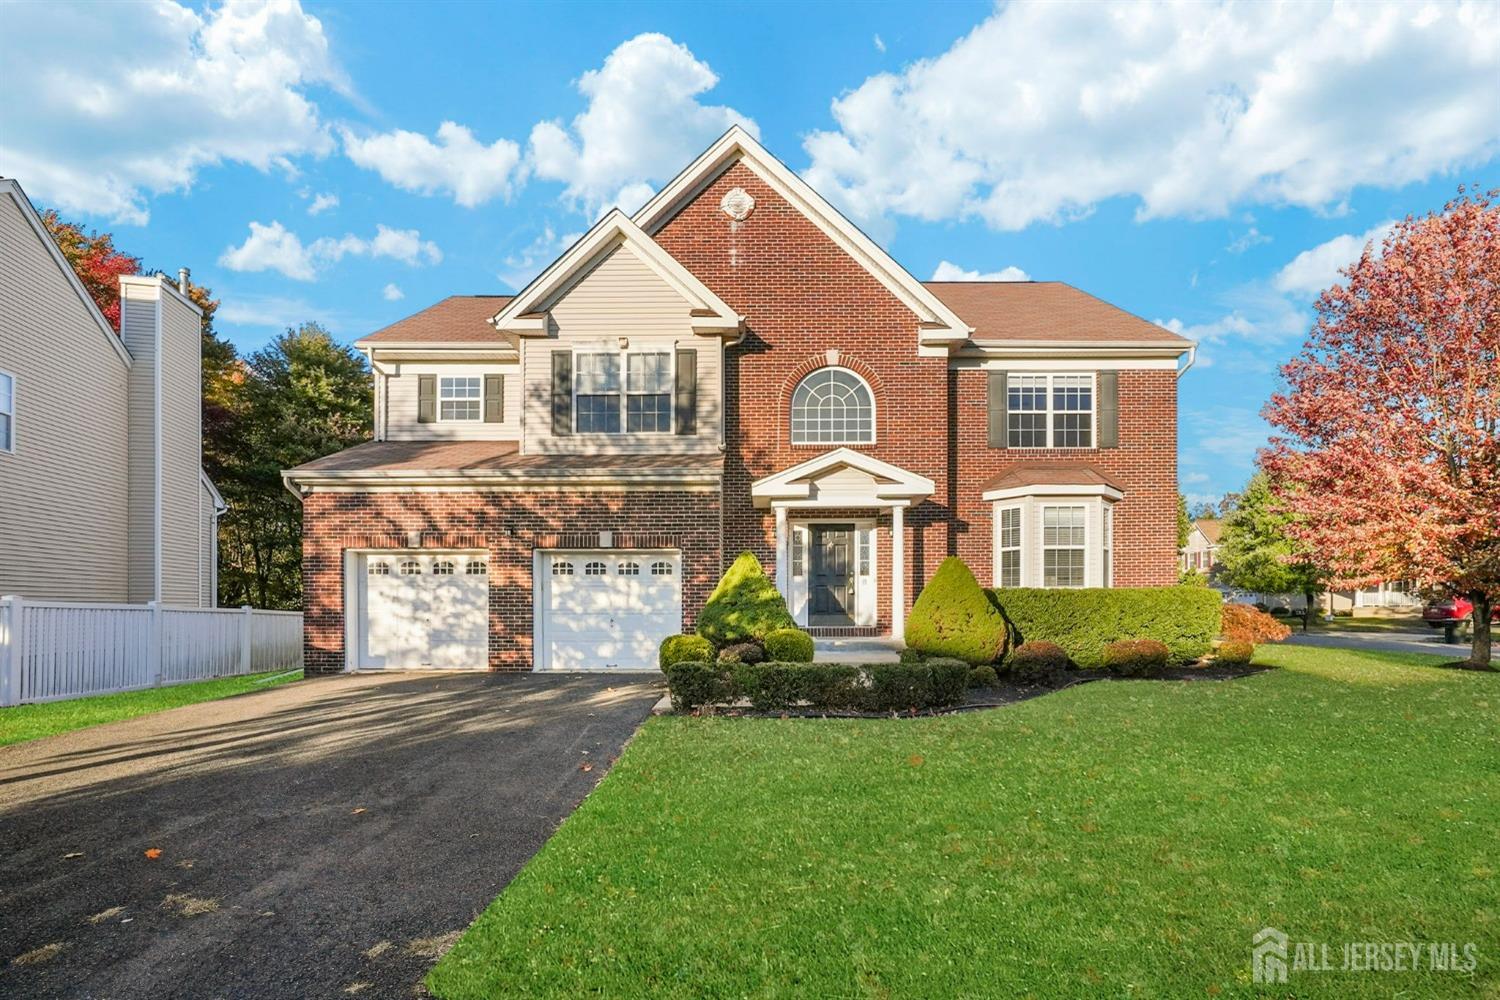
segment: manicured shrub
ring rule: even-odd
[[[714,664],[698,661],[682,661],[664,668],[674,708],[678,711],[692,711],[706,706],[732,704],[737,696],[733,680],[729,673]]]
[[[1020,644],[1011,654],[1006,665],[1014,679],[1022,683],[1033,683],[1050,681],[1070,667],[1070,659],[1063,647],[1051,642],[1035,640]]]
[[[721,649],[718,654],[718,662],[727,664],[744,663],[752,664],[762,662],[767,658],[764,650],[758,643],[746,641],[730,644]]]
[[[771,631],[764,638],[766,658],[771,661],[802,663],[811,663],[814,658],[814,640],[810,634],[798,628],[784,628]]]
[[[795,623],[787,609],[783,598],[754,555],[748,551],[742,553],[728,569],[710,596],[698,618],[697,633],[720,647],[749,640],[761,640],[772,631],[795,627]]]
[[[952,556],[945,559],[916,600],[906,623],[905,638],[908,647],[927,654],[955,658],[974,665],[994,662],[1002,656],[1006,648],[1007,630],[1004,618],[960,558]]]
[[[1153,639],[1128,639],[1114,641],[1105,646],[1103,654],[1103,666],[1108,672],[1121,676],[1133,677],[1146,675],[1165,667],[1170,657],[1170,652],[1165,644]]]
[[[970,669],[968,683],[970,688],[982,688],[995,686],[998,682],[998,676],[994,667],[986,664],[975,666]]]
[[[915,649],[909,647],[905,647],[899,651],[899,662],[909,664],[922,663],[928,658],[925,654]]]
[[[992,592],[1020,643],[1042,640],[1059,644],[1076,664],[1083,667],[1102,667],[1104,647],[1109,643],[1124,638],[1152,638],[1168,646],[1171,662],[1188,663],[1208,653],[1220,629],[1221,596],[1215,589],[1200,587],[1062,589],[1008,588]]]
[[[1291,630],[1286,624],[1251,606],[1239,604],[1225,604],[1221,613],[1221,633],[1225,639],[1255,644],[1282,641],[1291,634]]]
[[[673,635],[663,640],[659,649],[659,666],[664,670],[674,663],[696,661],[711,661],[715,656],[713,645],[708,640],[696,635]]]
[[[741,695],[748,699],[755,710],[764,712],[785,711],[805,704],[812,709],[841,710],[855,707],[859,698],[859,668],[850,664],[822,664],[772,661],[758,664],[742,664],[734,668],[735,684]]]
[[[1226,666],[1240,666],[1247,665],[1252,661],[1254,653],[1254,645],[1250,642],[1242,640],[1226,640],[1219,645],[1215,652],[1215,661]]]
[[[970,665],[961,660],[946,658],[935,658],[919,664],[884,663],[867,665],[864,670],[870,684],[863,693],[861,708],[875,712],[900,712],[957,705],[965,701]]]

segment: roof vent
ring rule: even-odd
[[[190,269],[186,267],[181,267],[178,273],[178,289],[184,296],[188,295],[189,287]]]

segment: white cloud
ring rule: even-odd
[[[880,34],[876,33],[873,37],[873,43],[876,50],[880,53],[884,53],[887,51],[887,47]]]
[[[1272,281],[1277,290],[1293,295],[1315,296],[1341,279],[1340,271],[1358,261],[1367,244],[1373,244],[1375,252],[1379,252],[1384,239],[1394,226],[1394,221],[1385,221],[1359,235],[1351,234],[1341,235],[1300,253],[1280,270]]]
[[[939,262],[930,281],[962,281],[1023,282],[1031,280],[1028,273],[1016,266],[1007,266],[998,271],[982,273],[976,270],[967,270],[945,259]]]
[[[558,236],[552,224],[547,224],[541,233],[527,247],[516,253],[507,256],[504,260],[505,267],[496,276],[510,287],[518,290],[530,282],[541,270],[581,237],[583,233],[571,232]]]
[[[714,139],[736,122],[758,136],[756,123],[730,107],[701,104],[698,98],[718,84],[718,77],[686,47],[661,34],[645,32],[618,45],[598,69],[585,72],[576,84],[589,105],[566,126],[556,121],[539,122],[531,131],[528,158],[536,177],[565,182],[565,198],[591,217],[613,204],[631,211],[650,197],[652,184],[668,180]]]
[[[387,301],[399,301],[405,297],[401,289],[393,283],[387,283],[382,290],[382,297]]]
[[[523,177],[519,170],[521,157],[518,143],[502,138],[487,146],[477,140],[469,128],[447,120],[438,127],[435,142],[418,133],[399,129],[362,138],[345,128],[341,132],[345,152],[355,164],[377,172],[384,180],[403,189],[429,195],[448,194],[461,206],[475,207],[498,197],[509,199]]]
[[[219,260],[220,265],[235,271],[248,272],[276,271],[294,280],[312,281],[323,267],[337,262],[347,255],[395,259],[411,266],[439,263],[442,259],[441,249],[433,241],[423,240],[418,230],[397,230],[378,224],[376,235],[367,241],[350,233],[338,238],[323,237],[307,244],[276,220],[268,225],[253,221],[249,223],[250,234],[242,245],[226,248]]]
[[[976,217],[1002,230],[1083,216],[1107,198],[1137,198],[1140,217],[1224,215],[1239,202],[1262,202],[1334,209],[1358,185],[1395,187],[1490,158],[1500,147],[1500,116],[1495,115],[1494,80],[1500,77],[1500,6],[1489,4],[1217,5],[1057,4],[1018,0],[1007,4],[937,58],[918,61],[898,74],[878,73],[832,103],[837,130],[813,132],[804,142],[812,163],[805,177],[864,223],[878,226],[897,214],[932,220]]]
[[[1226,251],[1232,254],[1240,254],[1256,246],[1272,242],[1273,238],[1260,232],[1253,224],[1246,232],[1235,238],[1225,247]]]
[[[119,223],[145,225],[149,219],[148,196],[191,187],[202,168],[227,161],[292,170],[291,157],[329,152],[333,145],[309,91],[322,85],[349,95],[346,79],[331,55],[322,24],[292,0],[264,3],[232,0],[199,13],[168,0],[148,4],[49,3],[8,5],[0,38],[0,65],[5,65],[6,100],[0,103],[0,162],[6,175],[18,178],[37,201],[71,212],[99,214]]]
[[[330,193],[320,193],[313,197],[307,209],[307,215],[316,216],[339,205],[340,201],[337,195]]]

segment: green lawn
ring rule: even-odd
[[[222,698],[302,678],[299,671],[265,673],[174,685],[167,687],[0,709],[0,746],[11,744],[199,702]]]
[[[1336,617],[1328,621],[1318,618],[1313,621],[1314,632],[1370,634],[1416,631],[1428,631],[1430,627],[1417,615],[1384,617]],[[1296,631],[1301,631],[1301,616],[1281,619]]]
[[[918,720],[790,720],[662,717],[647,722],[609,776],[430,974],[429,987],[446,1000],[506,995],[951,997],[1006,996],[1498,996],[1500,986],[1500,675],[1435,670],[1426,657],[1267,646],[1261,659],[1284,669],[1232,682],[1111,682],[1084,685],[1005,709]],[[1482,951],[1474,973],[1297,973],[1279,990],[1250,984],[1250,936],[1266,925],[1337,950],[1344,941],[1476,942]]]

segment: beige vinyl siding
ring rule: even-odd
[[[122,332],[134,360],[130,375],[129,408],[129,595],[127,599],[134,604],[155,600],[156,506],[156,435],[157,295],[149,289],[128,283],[122,286]]]
[[[127,377],[130,370],[18,205],[9,197],[0,195],[0,369],[16,377],[15,454],[0,453],[0,593],[42,599],[120,602],[127,597]]]
[[[689,303],[628,246],[621,244],[601,255],[601,260],[561,293],[549,308],[548,337],[522,340],[522,370],[526,386],[523,422],[523,450],[528,453],[597,453],[702,452],[716,450],[720,444],[722,343],[716,338],[697,335],[691,330]],[[572,434],[560,438],[552,435],[551,404],[551,351],[596,346],[603,350],[618,350],[620,338],[627,338],[630,351],[691,349],[697,351],[697,410],[695,435]]]
[[[379,367],[386,373],[382,379],[384,390],[385,439],[390,440],[519,440],[521,432],[521,380],[519,363],[489,363],[468,361],[460,363],[432,362],[381,362]],[[425,374],[459,377],[480,377],[498,374],[504,378],[504,407],[502,423],[486,423],[482,421],[438,421],[426,424],[418,424],[418,377]]]
[[[199,583],[199,607],[213,607],[217,603],[214,588],[214,573],[217,548],[216,543],[217,523],[214,497],[207,484],[200,479],[199,506],[199,565],[198,569]]]
[[[201,339],[199,313],[165,288],[161,292],[162,342],[162,410],[162,601],[171,604],[197,605],[201,598],[200,573],[202,550],[202,535],[199,522],[199,501],[202,488],[201,469]]]

